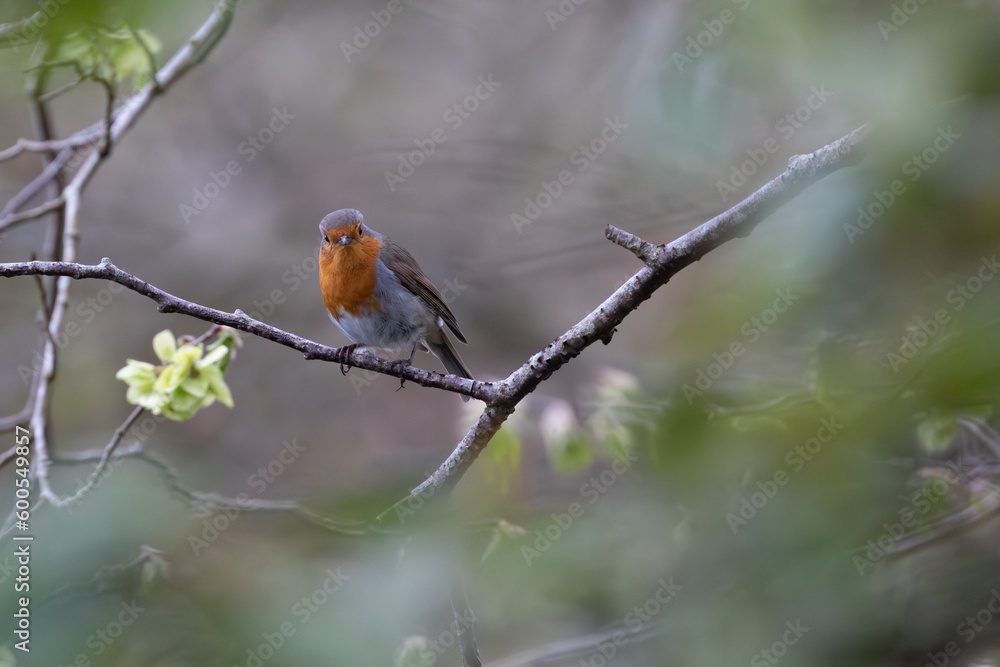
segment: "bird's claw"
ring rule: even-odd
[[[398,391],[404,388],[405,379],[403,375],[404,370],[412,365],[412,359],[402,359],[394,362],[395,367],[396,365],[397,376],[399,380],[399,387],[395,390]]]
[[[343,346],[338,349],[337,359],[339,363],[341,373],[346,376],[351,367],[345,365],[349,360],[350,354],[359,347],[356,343],[351,345]]]

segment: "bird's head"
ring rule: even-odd
[[[356,209],[342,209],[329,214],[321,221],[319,228],[322,236],[321,257],[331,258],[337,254],[354,255],[360,251],[364,254],[377,254],[381,246],[378,235],[364,224],[362,214]]]

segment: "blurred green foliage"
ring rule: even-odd
[[[685,270],[622,325],[611,345],[589,348],[520,407],[456,490],[455,502],[427,498],[400,525],[351,538],[290,515],[190,502],[167,469],[122,459],[73,512],[37,511],[32,586],[37,655],[14,654],[18,665],[458,665],[449,583],[455,571],[464,579],[486,664],[544,664],[500,659],[536,648],[554,665],[770,664],[861,665],[983,664],[1000,649],[997,551],[1000,367],[997,343],[1000,150],[997,59],[1000,16],[990,3],[834,2],[597,3],[593,0],[552,28],[538,11],[487,2],[404,7],[345,71],[322,80],[310,66],[336,68],[337,43],[387,7],[378,2],[331,9],[313,3],[245,4],[221,47],[236,42],[227,67],[202,74],[233,97],[192,108],[226,119],[246,104],[245,81],[270,78],[311,95],[295,112],[315,116],[330,135],[375,137],[414,115],[431,128],[452,101],[428,94],[410,67],[494,70],[511,106],[441,149],[439,166],[422,168],[390,205],[413,216],[400,231],[447,256],[477,257],[465,308],[481,334],[471,338],[494,374],[517,364],[605,298],[615,280],[640,268],[627,252],[608,273],[584,246],[609,221],[661,243],[739,200],[782,171],[789,156],[817,149],[867,121],[877,131],[862,164],[833,174],[772,215],[748,238],[733,242]],[[306,370],[289,356],[266,362],[264,344],[251,346],[228,376],[237,400],[229,450],[215,410],[200,414],[181,432],[154,425],[146,447],[171,452],[192,487],[247,500],[291,497],[334,519],[367,521],[400,499],[440,462],[476,416],[418,389],[335,393],[336,372]],[[237,292],[227,284],[299,262],[313,238],[277,261],[286,220],[302,221],[310,192],[348,191],[373,205],[386,198],[379,163],[339,159],[354,147],[316,131],[287,153],[272,148],[269,194],[289,191],[264,224],[249,214],[264,201],[242,190],[248,207],[184,233],[219,234],[191,267],[217,272],[207,294],[221,302]],[[185,4],[192,24],[180,27],[151,6],[69,2],[52,20],[46,38],[80,59],[141,77],[145,62],[130,33],[90,26],[139,26],[161,37],[169,54],[209,7]],[[570,152],[617,112],[631,124],[612,156],[600,157],[551,210],[515,239],[508,215],[569,163]],[[131,562],[146,543],[163,553],[144,563],[139,587],[100,587],[102,566]],[[308,433],[304,464],[283,463],[269,435]],[[117,424],[95,410],[88,438],[63,436],[78,448],[102,446]],[[620,627],[633,640],[581,648],[571,640]],[[292,60],[239,62],[278,44]],[[128,316],[162,329],[157,316],[131,302]],[[0,572],[0,609],[13,606],[7,569]],[[475,255],[465,233],[508,254]],[[354,172],[370,172],[381,189],[356,187]],[[220,150],[202,171],[216,173],[233,151]],[[430,420],[434,449],[415,447]],[[177,212],[172,198],[148,229]],[[264,370],[240,383],[233,375],[255,365]],[[213,207],[240,200],[234,184]],[[336,56],[316,57],[320,34]],[[192,554],[192,534],[209,546]],[[530,262],[547,263],[543,281]]]
[[[132,82],[135,90],[151,80],[156,65],[154,54],[160,50],[160,43],[148,30],[142,29],[134,31],[127,27],[109,28],[97,27],[91,30],[73,32],[62,38],[52,60],[71,67],[85,76],[113,83],[127,80]]]

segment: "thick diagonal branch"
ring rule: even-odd
[[[440,467],[411,492],[411,497],[447,483],[452,486],[461,478],[518,403],[561,367],[597,341],[609,343],[619,324],[679,271],[731,239],[748,236],[760,221],[826,175],[838,169],[855,163],[870,132],[868,126],[863,126],[811,154],[792,157],[786,170],[743,201],[665,246],[655,246],[608,224],[606,237],[638,255],[647,264],[587,316],[531,358],[504,380],[493,384],[493,388],[500,394]]]

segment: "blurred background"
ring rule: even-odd
[[[996,473],[1000,472],[997,242],[1000,183],[1000,6],[994,2],[733,2],[358,0],[343,2],[246,0],[214,52],[153,103],[100,169],[83,198],[79,260],[96,264],[102,257],[183,299],[252,316],[325,345],[346,344],[322,308],[316,277],[317,222],[332,209],[358,207],[372,227],[407,246],[448,300],[471,344],[459,350],[478,379],[501,379],[592,310],[641,266],[602,235],[608,222],[662,244],[735,204],[784,170],[790,156],[814,151],[867,122],[877,129],[864,162],[827,177],[742,238],[687,268],[623,323],[611,344],[590,347],[526,400],[458,487],[455,506],[444,517],[350,537],[283,512],[229,514],[189,502],[175,487],[264,500],[290,500],[362,528],[437,468],[478,415],[482,404],[355,370],[349,374],[250,335],[226,373],[236,407],[213,405],[186,422],[150,421],[143,445],[176,473],[124,458],[71,511],[42,506],[33,514],[32,654],[13,650],[11,614],[3,613],[0,660],[19,665],[460,665],[448,581],[463,580],[486,665],[991,665],[1000,645]],[[150,300],[94,280],[74,283],[51,401],[51,447],[58,456],[104,446],[132,409],[115,374],[128,358],[155,362],[151,339],[162,329],[197,337],[208,324],[183,316],[158,314]],[[42,34],[51,41],[95,25],[146,30],[162,65],[213,10],[206,0],[164,3],[75,1],[58,7]],[[38,287],[27,277],[0,286],[0,411],[12,415],[26,403],[38,342]],[[0,50],[0,144],[33,136],[24,74],[45,50],[37,42]],[[50,102],[54,129],[63,137],[102,118],[104,89],[88,81]],[[35,221],[0,235],[0,262],[22,261],[42,252],[47,224]],[[0,201],[5,202],[39,172],[37,155],[0,164]],[[0,609],[15,608],[13,542],[0,543]],[[93,465],[55,467],[52,484],[65,496],[84,485]],[[0,5],[5,23],[31,16],[41,5],[13,0]],[[0,470],[0,510],[13,503],[13,471]],[[51,90],[73,79],[71,69],[52,76]],[[418,354],[415,364],[441,371],[434,358]]]

